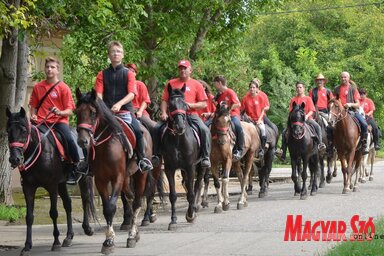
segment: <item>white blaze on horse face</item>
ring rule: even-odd
[[[230,117],[229,116],[225,116],[225,121],[228,122],[230,121]]]

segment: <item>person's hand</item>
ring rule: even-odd
[[[62,114],[62,112],[56,107],[52,107],[51,110],[51,112],[59,116],[63,115]]]
[[[113,105],[111,109],[111,111],[115,113],[119,111],[120,111],[121,107],[121,105],[117,103]]]
[[[203,113],[201,115],[202,118],[209,118],[211,115],[211,113],[207,112]]]
[[[346,103],[344,106],[344,108],[348,109],[349,107],[350,109],[350,103]]]
[[[37,115],[36,114],[32,114],[30,118],[31,120],[32,121],[37,122]]]
[[[141,111],[137,111],[136,113],[136,117],[139,118],[141,118],[143,114],[143,112]]]
[[[166,121],[168,117],[167,113],[165,112],[161,112],[160,114],[160,118],[162,121]]]

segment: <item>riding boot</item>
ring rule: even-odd
[[[159,125],[161,126],[155,126],[153,129],[153,153],[151,161],[153,165],[153,167],[158,167],[161,163],[161,152],[160,147],[161,135],[163,127],[163,125]]]
[[[76,185],[80,179],[81,178],[81,174],[80,173],[76,171],[77,167],[77,164],[73,163],[74,164],[70,164],[69,171],[67,175],[67,177],[66,184],[71,185]]]
[[[153,169],[153,166],[150,160],[146,158],[145,159],[144,148],[145,150],[144,142],[144,138],[140,138],[142,139],[138,139],[136,143],[137,143],[136,148],[136,152],[138,160],[138,164],[139,170],[143,172],[150,171]]]
[[[281,161],[284,162],[286,161],[286,157],[287,143],[287,134],[288,132],[285,128],[282,133],[282,142],[281,149],[277,151],[276,152],[277,157],[280,158]]]
[[[265,151],[265,147],[267,139],[267,137],[265,136],[261,136],[261,146],[258,154],[260,158],[264,157]]]
[[[379,140],[380,141],[377,134],[378,133],[374,134],[373,135],[374,148],[376,151],[380,150],[381,146],[380,148],[380,144]]]
[[[236,139],[235,149],[233,153],[233,160],[236,161],[240,160],[242,156],[243,152],[244,143],[244,133],[239,133],[239,137],[238,135]]]
[[[367,142],[367,136],[368,136],[367,132],[363,133],[361,135],[361,140],[362,154],[365,155],[369,153]]]

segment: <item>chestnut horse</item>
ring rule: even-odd
[[[197,205],[201,190],[202,180],[207,168],[201,168],[200,163],[200,147],[194,131],[188,121],[187,112],[188,106],[185,101],[184,96],[186,86],[185,83],[182,89],[172,89],[171,85],[166,86],[169,93],[168,111],[169,115],[167,122],[167,126],[162,139],[161,147],[164,163],[164,170],[168,180],[169,186],[169,197],[171,204],[171,221],[167,229],[171,230],[175,228],[177,224],[176,207],[175,203],[177,198],[175,187],[175,171],[180,168],[187,194],[188,208],[186,215],[186,222],[193,223],[196,217]],[[196,183],[195,181],[196,174]]]
[[[69,172],[71,167],[69,163],[62,161],[60,154],[55,144],[50,141],[47,137],[48,133],[42,134],[37,127],[28,120],[24,108],[21,108],[20,112],[12,113],[7,107],[6,114],[8,118],[7,125],[7,129],[10,152],[10,156],[9,160],[13,168],[18,167],[21,175],[21,182],[27,210],[26,217],[26,223],[27,227],[25,244],[20,255],[29,255],[32,247],[32,227],[34,219],[34,201],[37,188],[41,187],[45,189],[49,194],[51,204],[49,213],[53,223],[53,232],[54,240],[51,251],[59,251],[61,246],[66,247],[71,246],[74,235],[72,224],[72,207],[66,184],[66,177]],[[85,176],[80,179],[79,184],[84,212],[82,227],[86,235],[93,236],[93,230],[89,224],[89,217],[94,215],[95,210],[93,202],[93,183],[91,177]],[[61,197],[67,217],[67,233],[62,245],[59,238],[60,233],[57,224],[58,213],[57,206],[57,199],[59,194]]]
[[[212,149],[210,157],[212,164],[211,170],[218,199],[218,203],[215,207],[214,212],[217,213],[228,210],[230,205],[228,187],[229,179],[229,175],[232,166],[234,168],[240,183],[241,190],[237,205],[237,209],[242,209],[248,205],[246,187],[248,184],[249,175],[251,170],[255,153],[260,146],[260,141],[257,129],[253,124],[245,122],[240,122],[244,131],[244,137],[245,141],[243,151],[243,155],[241,160],[236,162],[232,162],[232,151],[235,139],[232,129],[231,119],[228,107],[226,104],[219,104],[216,110],[215,115],[212,121],[211,129],[212,139]],[[204,192],[202,205],[206,205],[208,185],[206,181]],[[221,186],[220,188],[219,175],[219,166],[223,169]],[[241,161],[244,161],[244,169],[241,168]]]
[[[106,237],[101,250],[102,254],[108,254],[113,252],[115,247],[114,242],[115,233],[113,229],[113,218],[116,211],[116,202],[121,193],[127,204],[129,198],[123,196],[132,197],[131,178],[133,183],[134,197],[132,205],[132,215],[130,226],[128,233],[127,247],[134,247],[139,238],[138,230],[136,224],[137,217],[141,209],[141,200],[145,190],[148,173],[139,171],[135,160],[133,156],[133,150],[131,145],[124,134],[123,128],[102,100],[98,98],[94,90],[83,95],[79,89],[76,90],[77,102],[75,113],[77,117],[78,143],[82,148],[87,150],[88,162],[95,179],[95,183],[102,200],[103,212],[107,224]],[[152,156],[152,141],[148,131],[144,128],[143,133],[146,142],[145,153],[146,157]],[[111,192],[109,192],[109,185],[112,187]]]
[[[352,117],[347,111],[342,104],[340,100],[331,99],[329,103],[329,107],[330,113],[329,122],[333,130],[333,141],[337,151],[338,157],[341,163],[344,183],[344,187],[342,193],[345,194],[350,192],[350,188],[353,188],[353,192],[358,191],[357,179],[357,175],[353,186],[352,183],[352,175],[358,171],[362,157],[362,152],[358,149],[359,139],[359,128],[357,124]]]

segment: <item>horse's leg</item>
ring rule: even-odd
[[[333,177],[337,177],[337,160],[338,156],[336,150],[335,151],[333,155],[333,166],[334,170],[332,174]]]
[[[370,170],[369,177],[369,181],[373,181],[373,163],[374,165],[376,151],[375,150],[372,150],[371,154],[370,152]]]
[[[120,230],[123,230],[128,231],[129,229],[130,224],[133,217],[132,202],[133,199],[129,197],[130,192],[126,192],[122,191],[121,194],[121,199],[123,206],[123,221],[121,225],[120,226]]]
[[[301,190],[300,199],[307,199],[307,193],[306,182],[307,176],[308,158],[306,157],[304,158],[303,159],[303,167],[301,175],[302,179],[302,183],[303,183]]]
[[[205,175],[206,172],[208,172],[208,168],[201,168],[199,164],[196,168],[196,180],[194,184],[194,197],[195,195],[194,203],[196,210],[196,212],[200,210],[200,208],[199,201],[201,196],[203,185],[203,179]]]
[[[266,175],[267,169],[265,163],[264,164],[261,168],[258,168],[259,183],[260,189],[258,196],[260,198],[264,198],[266,194],[267,186],[267,173]]]
[[[333,162],[333,158],[329,156],[327,156],[327,170],[326,181],[328,184],[331,183],[333,175],[332,177],[332,174],[331,170]]]
[[[231,167],[235,169],[240,182],[241,182],[242,178],[242,174],[240,165],[240,161],[238,161],[232,166],[232,156],[227,156],[227,158],[225,162],[224,167],[222,179],[222,189],[223,201],[222,206],[224,211],[228,211],[230,206],[229,195],[228,187],[229,183],[229,176],[231,168]]]
[[[27,228],[25,245],[20,254],[21,255],[30,255],[30,251],[32,247],[32,227],[34,220],[34,202],[36,190],[37,188],[34,186],[29,185],[24,183],[23,186],[23,192],[26,204],[27,210],[25,219],[26,221]]]
[[[64,208],[66,212],[67,228],[67,232],[66,237],[63,241],[62,247],[70,247],[72,244],[73,237],[74,235],[72,223],[72,205],[70,196],[69,196],[67,188],[65,183],[60,183],[58,186],[58,191],[63,203]]]
[[[141,221],[141,226],[146,226],[150,224],[148,223],[154,223],[157,219],[157,217],[153,210],[153,205],[156,189],[157,185],[158,187],[159,182],[162,182],[161,178],[162,172],[161,166],[158,166],[153,169],[152,173],[154,186],[151,187],[146,197],[147,205],[142,222]],[[158,189],[159,194],[163,195],[161,189]]]
[[[320,169],[320,181],[319,188],[324,188],[325,186],[325,173],[324,171],[325,167],[324,160],[324,156],[320,156],[322,157],[319,157]]]
[[[220,186],[219,170],[219,166],[215,163],[214,162],[212,168],[211,166],[211,171],[214,185],[217,195],[217,204],[214,209],[214,213],[221,213],[223,209],[223,205],[224,199]]]
[[[245,165],[243,171],[243,180],[241,184],[241,195],[238,202],[237,207],[238,210],[243,209],[243,207],[247,207],[248,206],[247,197],[246,185],[248,184],[248,180],[250,172],[252,167],[254,152],[250,151],[252,150],[250,148],[245,157]]]
[[[343,183],[344,185],[342,193],[345,194],[349,193],[350,192],[349,183],[349,177],[348,172],[349,172],[348,168],[349,163],[347,163],[347,161],[343,156],[339,156],[342,168],[343,178]]]
[[[176,209],[175,205],[177,198],[177,196],[175,188],[175,180],[174,176],[175,174],[175,169],[169,170],[166,164],[165,165],[166,175],[168,180],[169,186],[169,198],[171,205],[171,222],[169,223],[168,230],[172,230],[176,228],[177,222]]]
[[[89,219],[90,217],[95,218],[96,210],[94,204],[93,180],[93,178],[89,176],[86,175],[85,177],[81,178],[79,182],[79,186],[81,194],[82,203],[83,211],[83,220],[82,227],[84,231],[85,235],[92,236],[94,232],[92,227],[90,226]]]
[[[292,157],[291,158],[291,170],[292,168],[291,178],[294,183],[294,187],[295,193],[294,191],[294,196],[296,196],[300,194],[301,190],[298,180],[298,173],[297,168],[298,170],[297,160]]]
[[[253,178],[256,172],[257,168],[256,164],[254,163],[252,163],[251,171],[250,171],[248,179],[248,185],[246,189],[248,195],[251,195],[253,192]]]
[[[60,250],[61,246],[61,244],[59,240],[59,237],[60,233],[57,224],[58,213],[57,206],[57,200],[58,192],[57,194],[57,189],[56,187],[52,189],[49,190],[52,190],[47,192],[49,192],[50,202],[50,209],[49,214],[53,224],[53,230],[54,240],[53,244],[51,248],[51,251],[56,251]],[[71,220],[70,221],[70,226],[67,227],[71,229],[72,229],[72,221],[71,214],[69,214]],[[63,205],[68,207],[68,202],[67,202]],[[70,211],[72,210],[67,208],[66,211]]]
[[[132,206],[133,214],[130,225],[130,228],[128,232],[128,236],[126,248],[133,248],[136,246],[136,242],[138,242],[140,238],[139,232],[136,223],[139,214],[141,210],[142,204],[141,204],[144,193],[146,186],[147,178],[149,179],[152,177],[149,177],[148,173],[136,172],[133,177],[135,191],[135,194]]]
[[[317,182],[317,178],[319,170],[319,163],[318,165],[319,157],[317,153],[310,158],[309,168],[311,173],[311,177],[313,177],[311,190],[311,194],[309,195],[313,196],[316,195],[318,188]],[[323,181],[324,183],[324,180]]]
[[[208,197],[209,181],[209,169],[206,169],[204,176],[204,187],[203,192],[201,196],[201,201],[202,199],[201,206],[204,208],[208,207]]]
[[[193,165],[188,168],[185,171],[186,180],[185,183],[187,191],[187,200],[189,205],[188,208],[186,215],[186,219],[188,223],[193,223],[196,217],[196,210],[195,199],[194,186],[195,172],[196,166],[193,166]],[[202,180],[202,177],[200,177],[200,184]]]
[[[357,175],[360,174],[358,173],[363,174],[363,169],[361,167],[362,157],[361,153],[357,152],[355,154],[355,162],[354,171],[356,174],[353,190],[353,192],[358,192],[359,190],[358,182],[358,178]],[[364,165],[363,166],[364,168]]]

